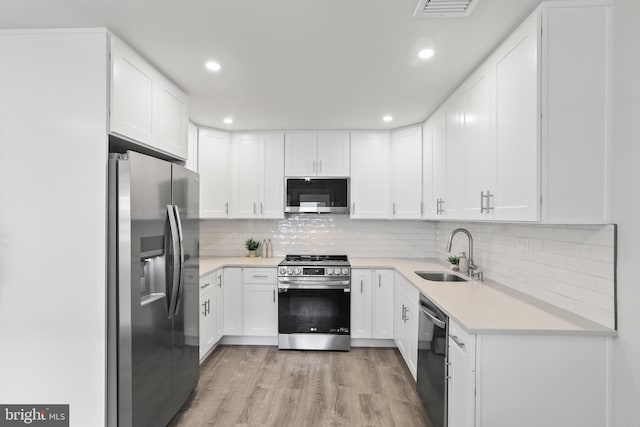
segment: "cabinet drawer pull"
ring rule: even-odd
[[[252,275],[252,278],[267,278],[270,276],[266,275]]]
[[[203,289],[211,285],[211,283],[205,283],[205,284],[200,286],[201,289]]]
[[[454,335],[450,335],[451,340],[459,347],[464,350],[465,348],[465,343],[461,341],[460,341],[458,337]]]

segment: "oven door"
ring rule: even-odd
[[[350,293],[342,289],[290,289],[279,289],[278,300],[278,326],[280,334],[309,333],[350,335]]]

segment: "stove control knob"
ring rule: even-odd
[[[297,267],[294,270],[295,275],[300,275],[301,273],[301,268]]]
[[[287,268],[287,274],[291,275],[293,273],[293,269],[291,268]]]
[[[345,276],[349,274],[349,272],[348,268],[342,268],[342,275],[346,275]]]
[[[287,271],[288,270],[284,267],[280,267],[279,272],[280,275],[286,275]]]
[[[334,273],[334,269],[332,268],[327,268],[326,272],[328,276],[329,275],[332,275]]]

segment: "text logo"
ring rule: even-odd
[[[69,427],[69,405],[0,405],[0,427],[30,426],[39,427]]]

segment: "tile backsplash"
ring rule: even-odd
[[[454,228],[463,227],[471,231],[474,241],[474,260],[487,278],[518,291],[609,327],[614,327],[614,249],[615,231],[613,225],[542,225],[379,220],[351,220],[347,215],[292,215],[280,220],[201,220],[201,256],[246,256],[245,240],[252,236],[255,240],[271,239],[275,257],[282,257],[289,253],[346,254],[352,257],[398,257],[447,259],[446,244],[449,234]],[[468,250],[468,239],[463,233],[454,238],[451,255]]]
[[[436,258],[446,259],[450,254],[445,251],[450,232],[455,228],[462,227],[471,231],[474,243],[474,262],[488,278],[501,284],[609,327],[614,328],[614,252],[615,230],[613,225],[540,225],[438,222],[436,226]],[[464,234],[458,234],[454,237],[451,254],[456,255],[463,251],[468,252],[468,240]]]
[[[435,256],[435,224],[426,222],[379,220],[352,220],[346,215],[318,214],[320,215],[292,215],[280,220],[202,220],[200,251],[202,256],[245,256],[247,251],[244,246],[244,241],[250,237],[260,241],[264,238],[271,239],[274,255],[282,257],[288,254],[299,253],[310,254],[345,254],[352,257],[411,257],[426,258]]]

